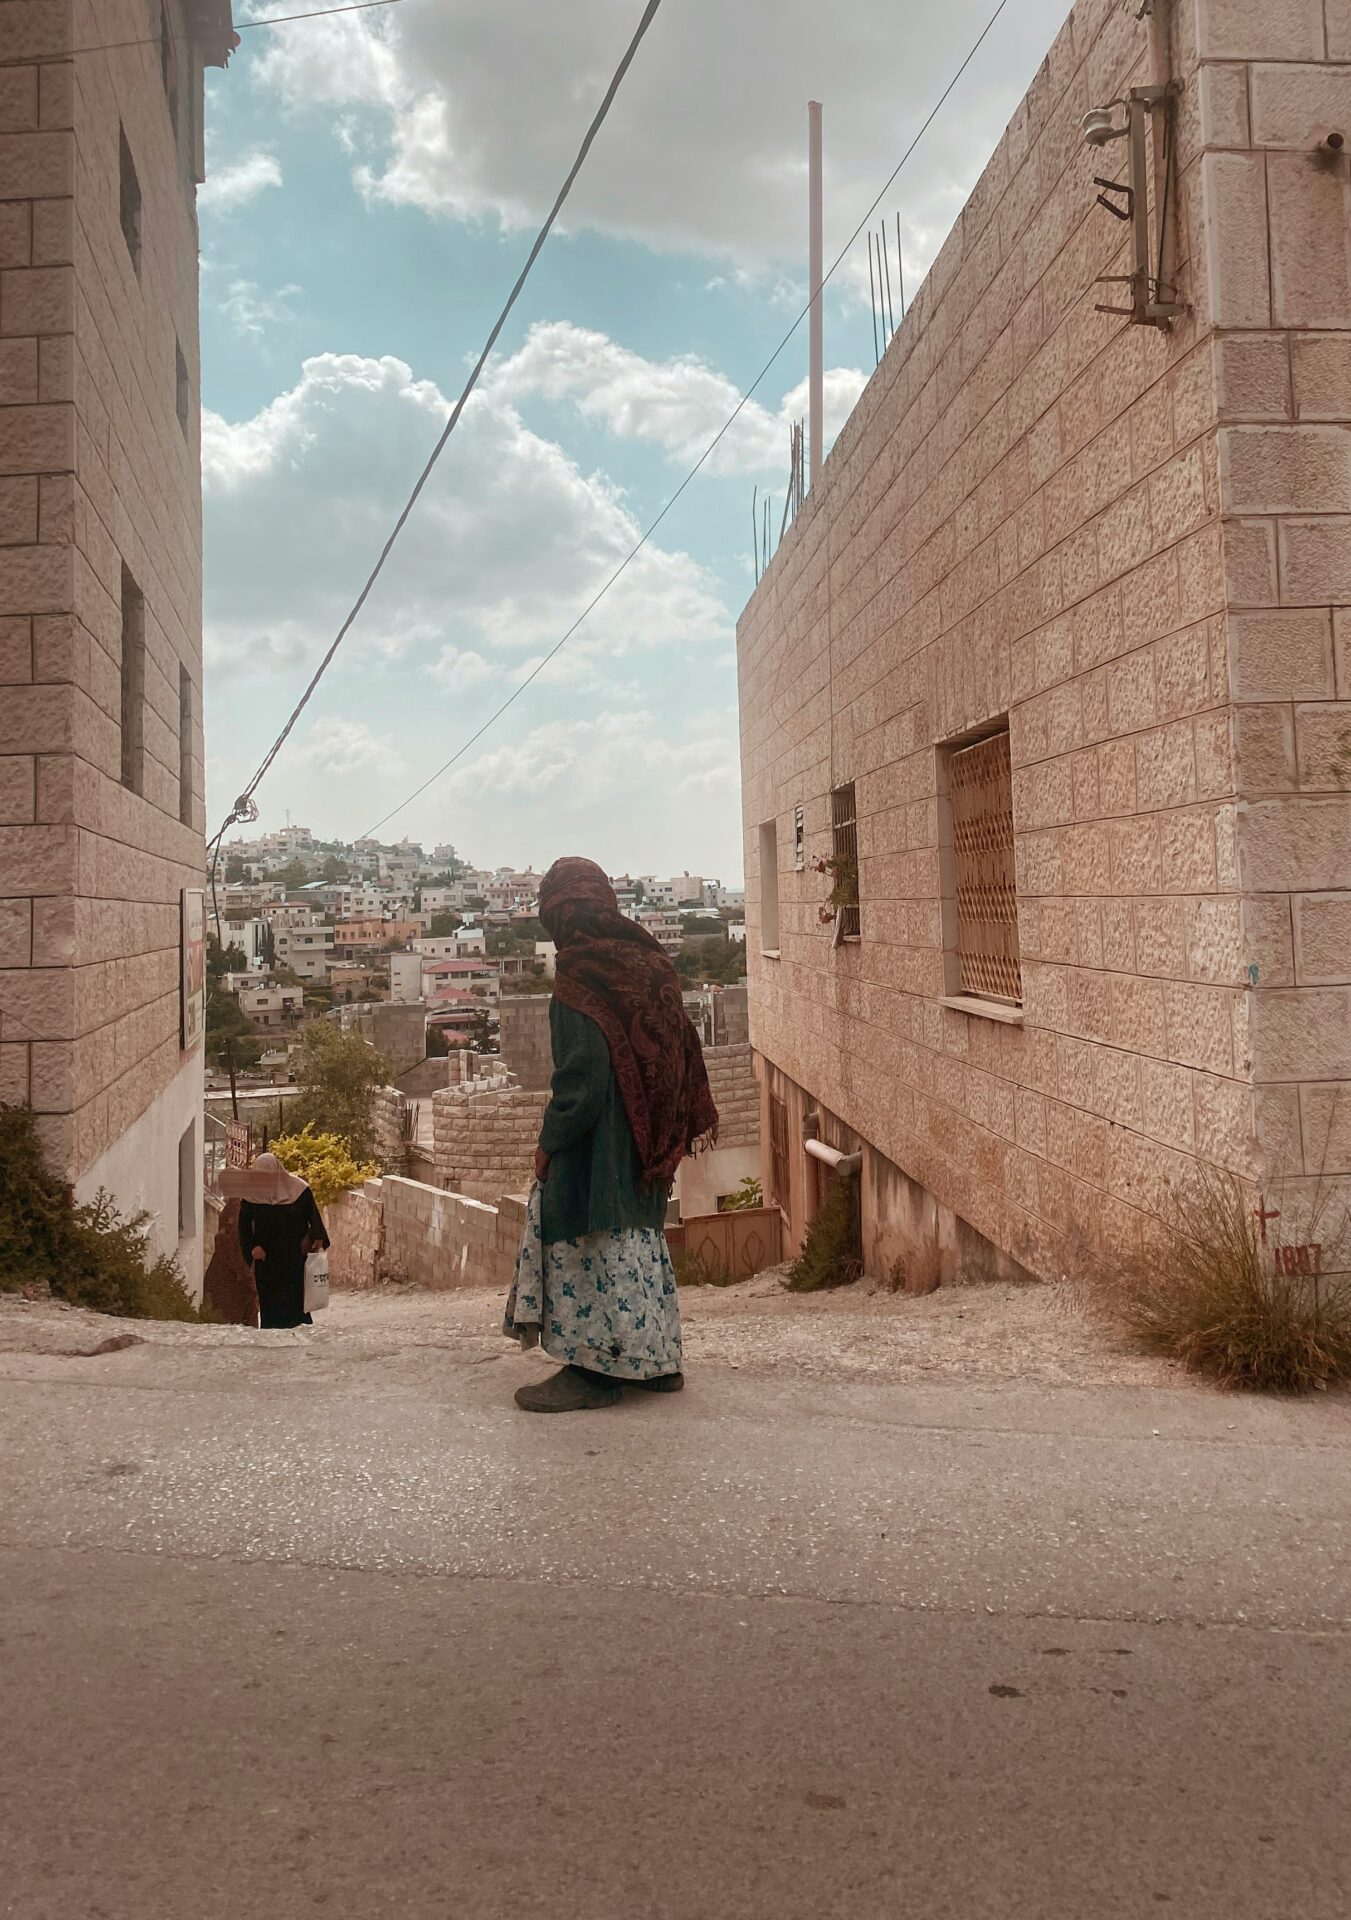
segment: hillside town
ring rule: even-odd
[[[225,843],[210,893],[206,1038],[209,1094],[233,1075],[236,1088],[289,1084],[291,1059],[305,1022],[384,1004],[425,1009],[426,1054],[436,1058],[457,1049],[497,1053],[502,997],[551,992],[556,954],[538,918],[539,871],[477,868],[449,846],[318,840],[309,828],[288,825],[271,833]],[[671,956],[692,997],[713,986],[741,985],[745,977],[745,890],[686,872],[664,880],[652,874],[610,876],[622,913],[653,936]]]

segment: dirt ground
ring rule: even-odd
[[[1165,1363],[1133,1353],[1108,1329],[1084,1313],[1066,1291],[1050,1286],[953,1287],[918,1298],[875,1290],[866,1283],[809,1297],[787,1293],[773,1271],[731,1288],[685,1288],[681,1294],[688,1365],[721,1364],[749,1374],[771,1372],[816,1379],[927,1380],[950,1378],[1078,1386],[1178,1384],[1182,1376]],[[500,1331],[502,1300],[497,1292],[473,1287],[429,1294],[420,1289],[381,1287],[369,1292],[335,1292],[332,1306],[313,1328],[284,1333],[113,1319],[52,1302],[0,1296],[0,1352],[89,1356],[134,1341],[157,1345],[275,1349],[279,1343],[342,1347],[367,1353],[399,1347],[451,1347],[490,1354],[507,1350]]]

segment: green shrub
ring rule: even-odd
[[[808,1230],[803,1249],[790,1268],[784,1285],[793,1292],[808,1292],[830,1289],[854,1283],[863,1273],[858,1178],[837,1174],[831,1179],[826,1196]]]
[[[1306,1244],[1308,1273],[1280,1271],[1278,1249],[1262,1240],[1251,1195],[1236,1178],[1201,1166],[1189,1191],[1173,1196],[1150,1249],[1113,1269],[1093,1273],[1087,1287],[1091,1302],[1142,1347],[1175,1360],[1227,1388],[1303,1393],[1351,1376],[1351,1275],[1316,1269],[1345,1267],[1346,1222],[1329,1223],[1318,1199],[1296,1229],[1302,1211],[1296,1201],[1279,1214]]]
[[[28,1109],[0,1105],[0,1188],[6,1199],[0,1210],[0,1290],[45,1283],[55,1296],[73,1305],[123,1317],[197,1322],[215,1320],[214,1311],[194,1305],[174,1258],[150,1250],[147,1212],[125,1217],[102,1188],[91,1203],[74,1204],[67,1188],[46,1168],[33,1114]]]
[[[328,1206],[344,1192],[380,1174],[380,1167],[373,1162],[358,1163],[353,1157],[348,1142],[337,1134],[317,1132],[308,1122],[299,1132],[277,1138],[271,1144],[271,1150],[286,1169],[303,1177],[311,1188],[320,1207]]]

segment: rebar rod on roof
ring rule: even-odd
[[[874,281],[873,254],[873,236],[869,227],[867,238],[868,242],[870,289],[870,302],[872,310],[873,335],[874,341],[875,366],[880,362],[880,355],[878,337],[876,295]]]
[[[891,284],[889,264],[889,256],[887,248],[885,220],[881,227],[882,258],[885,277],[885,296],[888,315],[888,340],[895,330],[894,311],[891,298]]]
[[[901,247],[901,217],[898,210],[896,214],[898,266],[898,276],[901,306],[901,316],[903,321],[905,316],[905,297],[903,271],[903,261]]]

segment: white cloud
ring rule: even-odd
[[[741,395],[730,378],[691,355],[656,363],[597,332],[561,321],[533,325],[522,347],[489,375],[492,389],[517,401],[531,396],[574,403],[581,414],[616,436],[659,445],[671,461],[683,465],[696,461],[732,414]],[[790,424],[806,413],[807,386],[804,380],[786,396],[776,413],[754,398],[747,402],[709,462],[709,471],[725,473],[780,473],[787,468]],[[837,434],[866,384],[866,375],[855,368],[828,369],[825,378],[826,433],[830,440]]]
[[[203,421],[203,465],[208,504],[207,648],[212,660],[261,667],[308,664],[327,645],[350,606],[443,425],[450,403],[398,359],[324,354],[307,361],[297,384],[250,419],[231,424],[208,412]],[[621,495],[603,475],[585,475],[558,445],[531,431],[505,394],[489,390],[472,401],[396,546],[347,646],[350,653],[439,650],[433,672],[461,688],[484,679],[483,669],[500,651],[506,671],[552,646],[632,548],[640,530]],[[711,577],[689,555],[650,543],[585,623],[581,652],[596,661],[659,648],[685,650],[728,641],[731,617]]]
[[[265,293],[256,283],[245,279],[236,279],[230,283],[228,293],[220,302],[220,307],[237,333],[248,338],[261,338],[271,325],[294,318],[287,303],[290,297],[302,290],[297,285],[289,284],[278,289],[272,294]]]
[[[256,150],[211,171],[198,190],[198,206],[216,212],[232,212],[254,200],[268,188],[281,186],[284,180],[280,163],[274,155],[264,150]]]
[[[367,772],[385,773],[397,777],[406,769],[403,757],[390,735],[376,732],[363,721],[317,717],[311,724],[309,735],[295,751],[296,762],[313,774],[343,778]]]
[[[810,96],[824,101],[826,241],[832,255],[856,224],[988,18],[988,0],[952,0],[941,8],[897,8],[893,0],[852,0],[848,7],[827,8],[811,0],[684,0],[657,15],[565,212],[571,230],[589,227],[661,248],[720,257],[776,281],[786,263],[797,271],[805,248],[805,103]],[[304,31],[272,35],[256,69],[290,112],[364,111],[378,146],[356,176],[364,192],[468,220],[493,219],[510,229],[534,222],[548,204],[635,22],[633,0],[573,0],[565,7],[542,7],[537,0],[458,0],[454,8],[412,0],[400,9],[311,21]],[[1064,19],[1067,0],[1025,0],[998,23],[883,208],[905,215],[908,277],[915,285]]]
[[[473,650],[462,650],[447,644],[429,670],[431,677],[450,690],[466,690],[500,678],[501,668],[490,663],[479,653]]]
[[[645,815],[653,806],[674,815],[693,797],[736,805],[738,758],[734,717],[725,713],[702,716],[673,736],[667,724],[649,710],[603,711],[589,719],[547,722],[532,729],[523,739],[487,750],[445,777],[446,798],[464,801],[489,792],[498,806],[524,801],[541,811],[556,800],[585,815],[621,801],[625,810]]]

